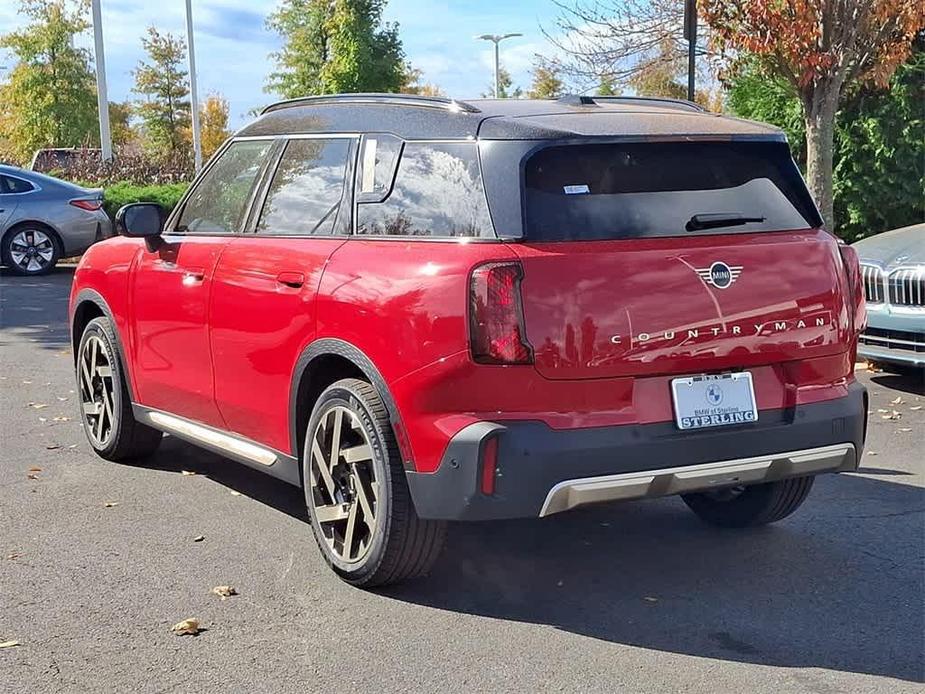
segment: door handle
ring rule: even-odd
[[[277,283],[293,288],[300,288],[304,283],[304,276],[302,273],[294,272],[282,272],[277,275]]]

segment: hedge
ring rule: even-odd
[[[112,219],[118,209],[123,205],[134,202],[154,202],[160,204],[168,211],[173,209],[188,187],[189,183],[176,183],[156,185],[138,185],[126,182],[119,182],[105,188],[103,207]]]

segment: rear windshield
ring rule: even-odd
[[[592,240],[638,238],[698,234],[793,230],[821,226],[821,221],[785,143],[769,142],[705,142],[659,143],[655,142],[550,146],[528,158],[525,170],[525,236],[532,240]]]

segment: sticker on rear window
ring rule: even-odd
[[[580,185],[567,185],[563,187],[564,192],[568,195],[581,194],[587,194],[590,192],[588,184],[582,184]]]

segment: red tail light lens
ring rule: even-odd
[[[68,202],[71,205],[87,211],[98,211],[102,206],[102,201],[97,199],[75,199]]]
[[[859,334],[867,327],[867,317],[863,283],[861,276],[859,259],[857,253],[853,247],[840,243],[839,248],[846,273],[850,295],[849,297],[854,331]]]
[[[470,344],[473,360],[483,364],[533,364],[533,349],[526,340],[520,286],[524,271],[519,262],[506,263],[491,263],[477,267],[471,275],[469,316],[470,324]]]

